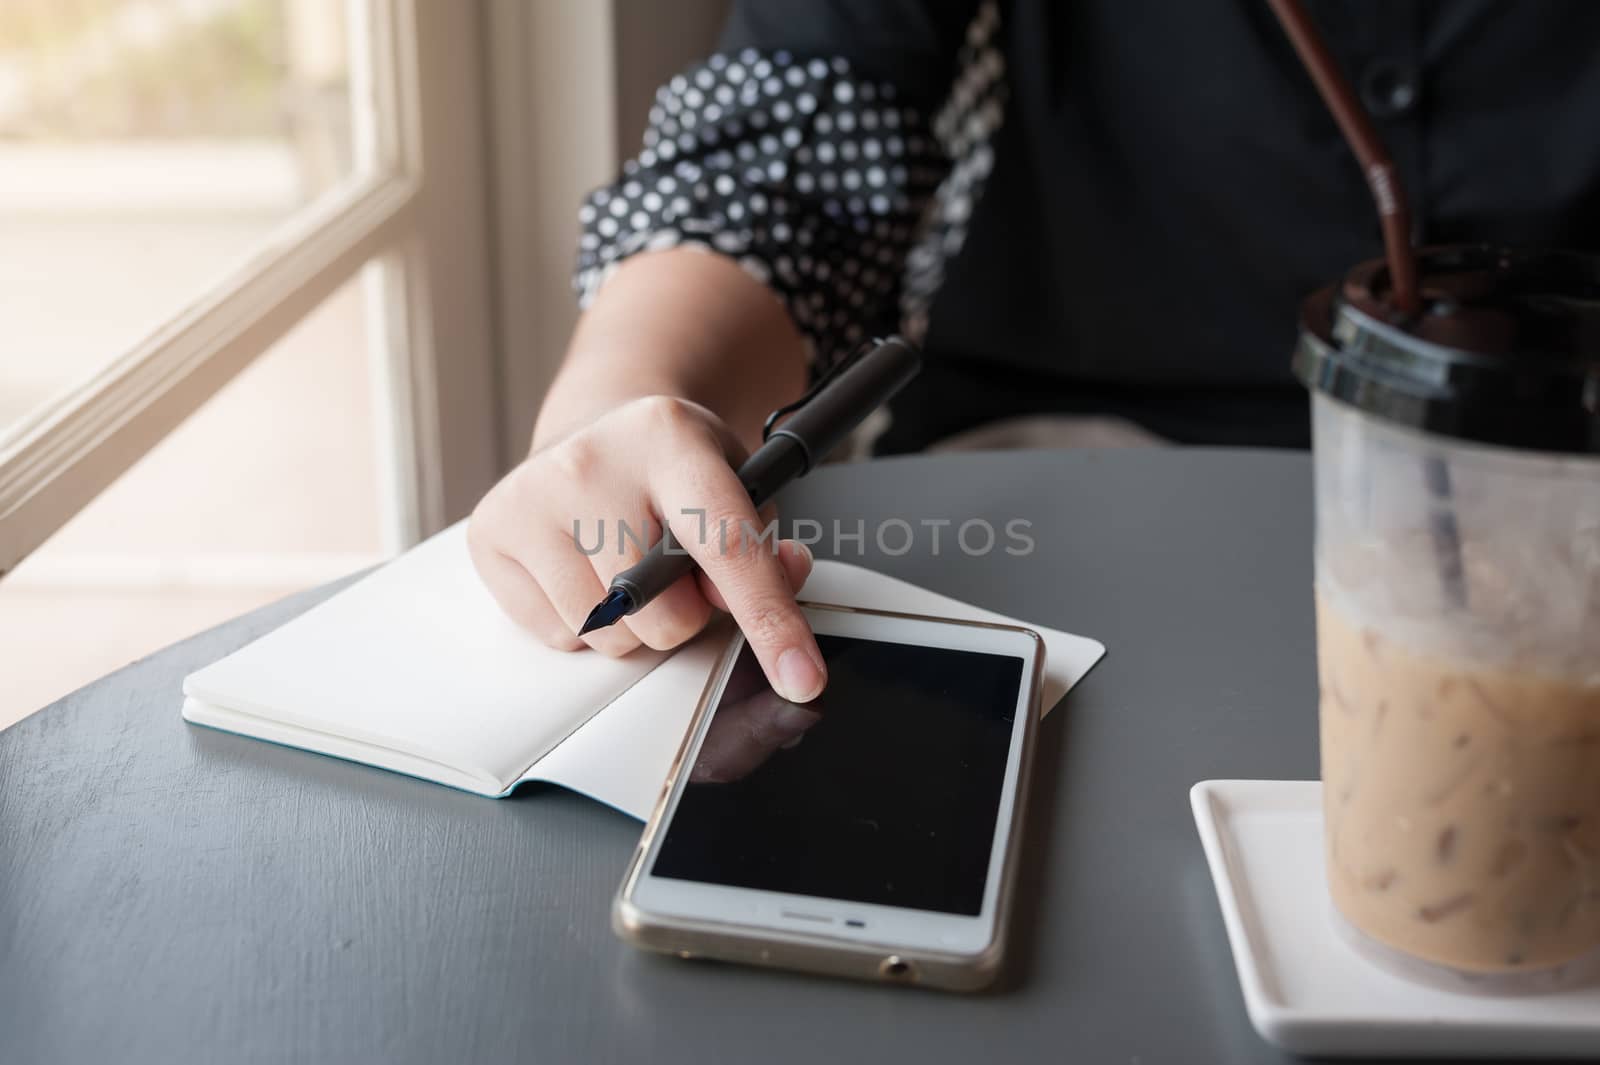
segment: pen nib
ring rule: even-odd
[[[581,636],[597,629],[610,626],[626,615],[631,604],[631,600],[627,592],[619,588],[610,590],[607,595],[589,614],[578,633]]]

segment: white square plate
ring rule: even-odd
[[[1320,781],[1204,781],[1192,788],[1191,802],[1218,896],[1249,1015],[1256,1029],[1268,1041],[1295,1054],[1348,1056],[1557,1057],[1600,1059],[1600,982],[1565,990],[1497,997],[1412,982],[1370,962],[1340,933],[1324,882]]]

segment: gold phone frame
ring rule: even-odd
[[[960,954],[843,939],[827,935],[653,913],[639,908],[633,897],[644,872],[644,860],[664,822],[664,814],[695,738],[701,731],[744,640],[737,630],[717,659],[612,905],[612,928],[622,941],[641,949],[688,958],[701,958],[798,970],[832,976],[926,986],[958,991],[977,991],[990,985],[1002,969],[1040,717],[1046,645],[1039,635],[1026,627],[916,614],[835,606],[801,601],[802,608],[1015,632],[1033,639],[1037,650],[1031,675],[1023,679],[1031,687],[1026,704],[1032,708],[1023,727],[1016,795],[1012,808],[992,938],[980,954]]]

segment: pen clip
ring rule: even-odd
[[[869,352],[885,342],[879,338],[872,338],[862,342],[846,357],[838,361],[821,375],[801,397],[769,413],[763,425],[762,434],[763,443],[768,440],[778,421],[784,416],[794,412],[807,404],[825,387],[843,371],[853,365]]]

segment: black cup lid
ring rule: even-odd
[[[1519,449],[1600,455],[1600,256],[1570,252],[1520,250],[1489,246],[1428,248],[1418,253],[1423,310],[1406,316],[1390,303],[1388,270],[1380,259],[1358,265],[1343,282],[1312,295],[1302,307],[1301,335],[1294,357],[1295,374],[1309,387],[1396,424],[1446,436]]]

